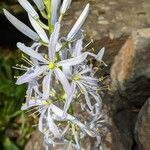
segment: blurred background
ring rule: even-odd
[[[31,138],[32,134],[35,129],[32,125],[34,121],[33,117],[28,117],[28,115],[21,111],[20,112],[20,108],[24,99],[26,87],[25,85],[19,86],[15,85],[15,76],[19,76],[22,72],[11,68],[17,64],[22,62],[20,58],[21,54],[19,50],[17,50],[16,45],[18,41],[26,43],[31,41],[21,33],[14,27],[9,22],[5,17],[2,10],[4,8],[8,10],[12,13],[19,19],[26,24],[31,27],[25,11],[19,5],[16,0],[0,0],[0,149],[5,150],[22,150]],[[104,72],[102,73],[109,76],[110,74],[110,69],[114,61],[114,58],[118,53],[121,48],[128,38],[132,33],[132,31],[141,28],[146,28],[150,27],[150,0],[73,0],[71,7],[66,15],[62,26],[66,29],[63,34],[67,33],[83,9],[85,5],[89,2],[91,6],[89,16],[84,26],[86,42],[88,42],[92,39],[94,39],[94,42],[92,46],[96,51],[103,47],[107,49],[104,59],[108,66]],[[138,109],[142,107],[139,105]],[[33,4],[32,0],[29,1]]]

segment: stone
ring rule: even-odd
[[[137,144],[138,144],[139,150],[149,150],[150,148],[150,99],[148,100],[147,100],[142,108],[139,113],[135,129],[135,136]]]
[[[119,91],[119,92],[129,103],[138,108],[140,108],[144,103],[147,98],[150,97],[150,60],[149,62],[150,54],[150,28],[146,28],[144,29],[140,29],[133,32],[132,33],[132,34],[127,40],[121,49],[116,57],[113,65],[111,69],[112,86],[112,90],[115,91]]]
[[[106,150],[132,150],[134,138],[133,137],[132,130],[134,123],[133,125],[133,121],[132,114],[126,109],[126,105],[122,103],[122,101],[119,96],[112,93],[108,94],[106,94],[103,99],[104,101],[103,107],[102,111],[105,117],[106,123],[104,126],[104,128],[106,128],[106,132],[103,132],[102,135],[102,139],[103,149]],[[105,131],[102,127],[103,130],[101,131]]]

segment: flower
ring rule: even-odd
[[[87,65],[85,64],[87,63],[83,63],[75,66],[70,66],[73,68],[66,68],[64,69],[69,70],[68,73],[68,78],[72,81],[70,90],[65,103],[63,112],[63,117],[64,119],[69,108],[77,89],[77,87],[79,88],[81,93],[83,93],[85,97],[86,103],[91,112],[92,115],[94,115],[93,109],[94,109],[92,105],[90,99],[91,99],[90,95],[91,96],[96,100],[96,102],[100,107],[101,109],[101,98],[97,92],[97,91],[99,87],[98,83],[98,79],[94,78],[94,73],[93,73],[91,68]],[[78,39],[80,40],[77,40],[74,50],[72,51],[72,55],[76,58],[83,55],[84,54],[90,55],[99,60],[100,61],[102,61],[102,57],[104,53],[104,52],[103,48],[97,55],[90,53],[82,52],[83,47],[82,46],[82,39]],[[99,111],[100,113],[100,110]]]

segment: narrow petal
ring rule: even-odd
[[[59,66],[72,66],[82,63],[87,57],[88,53],[86,52],[84,53],[79,56],[69,59],[61,61],[56,64]]]
[[[42,99],[47,100],[49,98],[51,85],[51,77],[52,73],[53,72],[49,71],[48,75],[45,76],[42,83],[43,93]]]
[[[63,72],[59,69],[55,69],[54,72],[56,76],[56,77],[61,83],[63,87],[65,92],[68,94],[69,91],[67,90],[70,89],[70,85],[66,77]]]
[[[25,74],[18,78],[16,84],[19,85],[24,83],[29,82],[33,79],[39,76],[40,75],[46,70],[47,66],[41,66],[43,67],[39,67],[29,72],[26,72]]]
[[[51,115],[50,108],[49,106],[48,111],[47,117],[48,123],[47,121],[49,128],[49,130],[53,133],[56,138],[60,138],[61,136],[61,135],[58,128],[54,122]]]
[[[47,63],[49,62],[44,58],[43,57],[43,56],[29,47],[26,46],[22,43],[18,42],[17,45],[18,48],[25,53],[31,57],[32,57],[42,62]]]
[[[85,98],[87,105],[91,111],[93,110],[93,106],[92,106],[90,98],[88,93],[86,89],[83,85],[78,82],[78,83],[82,90],[85,97]]]
[[[62,7],[61,5],[60,13],[63,14],[66,12],[70,5],[72,0],[63,0]]]
[[[68,93],[67,97],[64,107],[63,111],[63,115],[62,118],[65,118],[67,116],[67,112],[73,99],[73,96],[75,92],[76,88],[76,83],[73,82],[71,85],[70,90],[67,91],[69,91],[69,95]]]
[[[64,50],[59,52],[59,54],[61,58],[61,60],[63,60],[67,59],[68,55],[68,53],[67,49]],[[63,65],[62,70],[65,75],[71,75],[71,67],[69,66],[64,66]]]
[[[93,96],[100,108],[101,110],[102,106],[102,99],[100,95],[95,92],[91,92],[89,93]]]
[[[26,25],[19,20],[7,11],[8,10],[3,9],[5,15],[8,20],[21,32],[33,40],[38,42],[40,39],[40,38],[36,32],[35,32]]]
[[[51,7],[52,13],[51,11],[52,15],[51,19],[52,18],[52,20],[51,20],[53,25],[58,21],[58,11],[60,7],[61,1],[62,0],[52,0],[51,3]]]
[[[27,0],[18,0],[18,1],[23,8],[35,19],[39,19],[39,15],[38,14],[32,6]]]
[[[28,16],[30,21],[33,27],[40,37],[41,39],[44,43],[48,43],[48,38],[44,30],[38,23],[38,22],[29,15]]]
[[[78,39],[80,40],[77,40],[75,48],[73,52],[75,58],[76,57],[81,55],[82,46],[83,40],[83,39]]]
[[[49,43],[49,57],[50,61],[52,61],[53,62],[55,58],[55,54],[56,48],[58,41],[60,28],[60,24],[58,23],[56,23],[54,29],[54,31],[51,35]]]
[[[79,139],[77,131],[76,132],[75,127],[73,127],[72,130],[75,142],[76,142],[77,148],[77,149],[81,149],[79,142]]]
[[[44,121],[46,120],[44,120],[46,109],[46,107],[41,113],[39,120],[39,125],[38,126],[39,132],[40,130],[43,134],[44,130],[44,126],[45,122]]]
[[[98,53],[95,58],[96,60],[101,61],[102,61],[103,56],[105,52],[105,48],[103,47]]]
[[[83,69],[79,74],[82,74],[80,75],[85,74],[92,71],[92,69],[88,67],[88,68]]]
[[[44,11],[45,7],[43,1],[44,0],[33,0],[36,5],[41,12]]]
[[[67,36],[67,40],[69,41],[72,40],[81,27],[85,21],[88,15],[89,11],[89,5],[88,3],[80,16],[76,22],[71,30]]]
[[[83,83],[86,83],[92,86],[94,86],[98,87],[98,79],[92,77],[86,76],[82,76],[81,79]]]

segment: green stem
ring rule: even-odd
[[[69,114],[73,115],[74,114],[73,105],[71,104],[69,109],[68,112]]]
[[[49,30],[49,34],[51,34],[52,33],[51,28],[52,28],[51,25],[52,27],[51,22],[51,0],[44,0],[44,3],[46,7],[47,14],[48,24]]]

